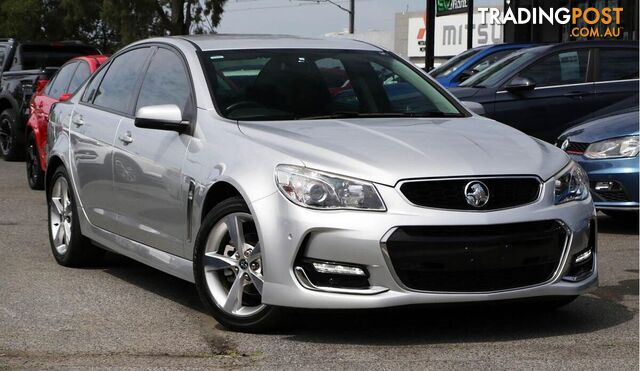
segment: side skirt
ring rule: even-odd
[[[93,225],[85,219],[84,214],[81,218],[81,227],[82,233],[103,248],[128,257],[135,260],[169,274],[190,282],[194,283],[193,262],[189,260],[179,257],[117,235],[113,233],[97,227]]]

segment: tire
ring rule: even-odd
[[[40,157],[35,138],[35,134],[31,131],[27,137],[26,154],[26,168],[29,187],[34,190],[43,190],[44,186],[45,174],[41,166]]]
[[[60,165],[54,172],[51,178],[51,185],[47,190],[48,220],[49,239],[54,258],[60,265],[68,267],[83,267],[95,262],[103,253],[92,244],[90,240],[81,234],[77,208],[73,190],[66,169]]]
[[[18,114],[12,109],[5,109],[0,115],[0,153],[6,161],[16,161],[24,158],[24,149],[23,136],[22,132],[18,126]]]
[[[230,330],[246,332],[263,332],[270,329],[277,323],[281,309],[261,303],[262,281],[262,267],[261,250],[254,222],[248,207],[241,197],[233,197],[221,202],[208,213],[202,224],[195,243],[194,256],[194,274],[197,291],[203,303],[217,321]],[[245,246],[242,252],[238,252],[237,245]],[[234,234],[233,231],[242,231]]]

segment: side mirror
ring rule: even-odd
[[[183,132],[189,128],[189,123],[182,120],[182,113],[179,107],[173,104],[169,104],[165,105],[159,105],[142,107],[136,112],[134,124],[137,127],[142,128]]]
[[[461,103],[465,108],[474,113],[481,116],[485,116],[485,110],[482,104],[476,102],[466,101],[462,101]]]
[[[535,82],[528,78],[524,77],[516,76],[507,84],[505,88],[507,91],[514,92],[530,91],[535,89],[536,85]]]
[[[69,100],[73,95],[72,93],[65,93],[61,95],[60,95],[58,99],[59,102],[64,102]]]

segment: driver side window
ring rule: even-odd
[[[517,77],[525,78],[529,79],[535,83],[537,87],[562,85],[582,83],[586,82],[586,78],[588,58],[589,52],[585,49],[573,50],[558,52],[543,58],[535,63],[524,71],[520,72]]]
[[[159,48],[154,55],[144,78],[136,107],[136,111],[142,107],[149,106],[171,104],[177,105],[183,113],[183,118],[191,112],[191,86],[189,76],[181,58],[173,52],[164,48]]]

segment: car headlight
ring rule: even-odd
[[[584,154],[584,156],[590,159],[621,158],[626,157],[634,157],[638,155],[639,149],[639,137],[636,135],[610,139],[593,143],[589,145]]]
[[[576,163],[572,161],[569,166],[563,169],[555,178],[555,204],[560,204],[571,201],[577,201],[586,199],[589,194],[589,181],[586,172]]]
[[[307,208],[333,210],[342,209],[365,210],[383,211],[387,209],[373,184],[359,180],[349,178],[339,175],[332,174],[293,165],[277,165],[276,170],[276,183],[283,195],[296,204]]]

